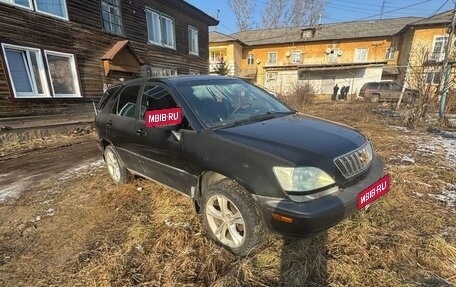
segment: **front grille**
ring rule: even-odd
[[[341,156],[334,159],[335,164],[344,176],[344,177],[349,178],[354,176],[362,172],[368,168],[372,162],[373,156],[372,148],[371,143],[368,141],[359,148],[346,154]]]

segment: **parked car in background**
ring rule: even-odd
[[[98,144],[108,168],[109,173],[114,183],[125,183],[135,175],[151,179],[189,196],[206,227],[208,236],[237,255],[244,256],[263,243],[268,230],[290,237],[301,237],[324,230],[334,225],[387,192],[389,188],[389,176],[383,177],[383,161],[375,155],[370,141],[366,136],[349,127],[299,113],[289,108],[273,96],[252,84],[239,79],[219,76],[179,76],[130,80],[107,90],[100,102],[95,122],[98,135]]]
[[[389,81],[383,82],[371,82],[364,84],[360,90],[359,96],[370,102],[389,101],[398,101],[402,91],[403,87],[397,83]],[[411,102],[415,100],[419,95],[418,90],[410,89],[405,89],[403,97],[403,102]]]

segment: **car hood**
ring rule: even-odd
[[[352,128],[340,124],[317,118],[300,114],[293,114],[281,117],[258,122],[254,122],[238,126],[215,130],[216,134],[226,139],[251,148],[261,150],[279,157],[295,165],[331,165],[334,158],[349,152],[361,146],[366,140],[365,136]]]

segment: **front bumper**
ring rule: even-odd
[[[260,203],[264,217],[270,229],[275,232],[285,236],[296,237],[303,237],[310,234],[316,233],[329,228],[338,223],[357,210],[357,195],[362,191],[378,180],[383,176],[383,161],[375,155],[372,164],[368,172],[363,178],[349,186],[335,193],[319,199],[307,202],[300,203],[289,200],[255,195],[256,200]],[[277,220],[272,217],[272,213],[281,215],[292,219],[292,223],[287,223]]]

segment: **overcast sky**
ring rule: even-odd
[[[383,0],[330,0],[327,9],[322,17],[322,24],[336,22],[358,20],[366,18],[369,19],[379,19]],[[383,18],[414,16],[427,17],[435,14],[453,9],[455,0],[385,0]],[[217,9],[220,9],[219,16],[220,23],[216,31],[227,34],[237,32],[234,15],[227,3],[227,0],[185,0],[215,18],[217,17]],[[266,0],[254,0],[258,8],[255,18],[257,21],[261,18],[260,14]]]

